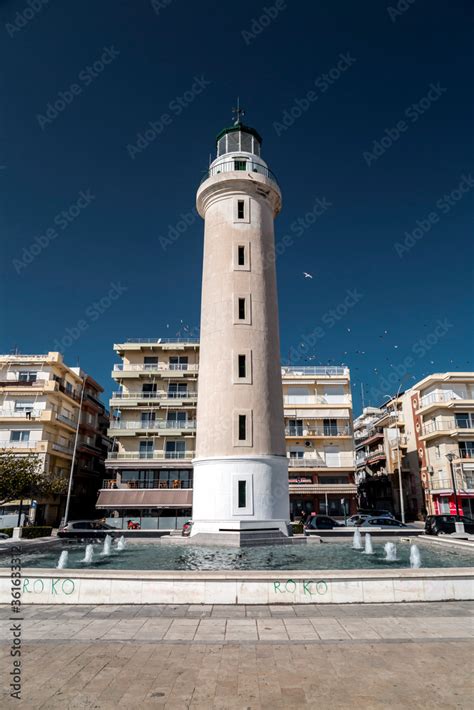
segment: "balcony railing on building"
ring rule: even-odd
[[[139,400],[179,399],[197,399],[197,392],[190,391],[182,392],[150,392],[146,391],[132,392],[113,392],[111,399],[132,400],[132,399]]]
[[[471,475],[467,474],[459,475],[461,474],[455,474],[455,481],[457,492],[474,491],[474,474]],[[434,478],[428,483],[429,490],[436,492],[442,491],[453,492],[452,480],[451,477],[441,478],[432,477]]]
[[[128,343],[161,344],[187,344],[185,343],[199,344],[199,338],[193,337],[177,337],[173,338],[129,338],[125,341]]]
[[[351,452],[341,452],[338,457],[324,458],[318,455],[294,456],[287,454],[288,464],[290,468],[302,467],[307,468],[352,468],[354,465],[354,460]]]
[[[435,419],[423,424],[422,429],[423,436],[429,434],[439,431],[451,431],[459,429],[474,429],[474,417],[472,418],[461,419],[449,418],[441,418]]]
[[[323,376],[349,376],[349,368],[342,366],[304,366],[300,367],[296,366],[285,366],[281,368],[282,376],[289,375],[305,375],[312,376],[310,375]]]
[[[177,421],[159,420],[155,420],[153,421],[112,421],[110,424],[110,429],[129,430],[158,430],[162,429],[167,430],[185,430],[194,431],[196,428],[196,420]]]
[[[283,398],[285,406],[293,405],[318,404],[324,404],[335,405],[340,404],[351,405],[351,400],[350,395],[331,395],[327,396],[321,395],[291,395],[285,394]]]
[[[145,480],[132,480],[123,482],[117,479],[104,479],[102,485],[102,489],[115,489],[119,490],[140,489],[170,489],[174,490],[183,489],[192,489],[192,478],[183,480],[179,479],[163,480],[156,478],[155,479]]]
[[[339,426],[326,426],[287,426],[285,429],[285,433],[289,436],[326,436],[330,437],[345,436],[351,436],[351,431],[349,427]]]
[[[453,391],[446,391],[442,392],[434,392],[424,396],[420,400],[420,407],[425,407],[437,403],[447,403],[456,400],[462,401],[466,398]]]
[[[177,371],[194,373],[198,371],[198,364],[192,363],[166,363],[160,362],[152,364],[147,363],[143,364],[129,364],[123,363],[114,365],[114,371],[150,372],[155,371]]]
[[[110,452],[108,456],[108,460],[189,460],[194,457],[195,453],[194,451],[145,451],[125,452]]]

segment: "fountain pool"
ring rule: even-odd
[[[379,570],[386,568],[410,569],[410,543],[397,539],[397,560],[387,561],[383,540],[372,540],[373,554],[365,554],[361,551],[352,549],[351,541],[302,545],[240,548],[184,546],[175,545],[171,546],[152,543],[141,544],[133,542],[122,549],[113,544],[109,555],[92,555],[92,545],[85,560],[85,544],[68,543],[67,547],[68,555],[67,569],[128,570],[199,570],[206,571],[229,570]],[[433,568],[474,567],[474,550],[431,545],[418,540],[423,568]],[[57,567],[60,548],[56,546],[45,551],[39,550],[29,553],[25,550],[22,555],[23,568],[40,568],[53,569]],[[10,559],[7,555],[0,557],[0,567],[8,567]],[[99,550],[101,546],[95,545]]]

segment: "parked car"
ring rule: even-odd
[[[455,532],[455,522],[463,522],[465,531],[469,534],[474,534],[474,519],[465,516],[445,515],[428,515],[425,521],[425,534],[430,535],[441,535],[450,534]]]
[[[311,534],[312,531],[319,530],[325,530],[332,529],[336,527],[342,527],[345,525],[339,522],[328,516],[322,515],[313,515],[304,526],[304,534],[307,535]]]
[[[356,514],[346,519],[345,524],[347,526],[351,527],[356,526],[360,524],[362,524],[363,521],[369,517],[367,514]]]
[[[357,524],[357,527],[369,527],[392,528],[404,528],[408,527],[406,524],[391,517],[379,516],[373,516],[371,517],[367,517]]]
[[[71,521],[69,522],[58,530],[58,537],[71,538],[92,538],[97,539],[104,538],[108,534],[114,537],[118,536],[122,534],[121,530],[105,523],[99,520],[82,520],[78,521]]]
[[[359,515],[363,515],[375,517],[390,517],[394,518],[395,517],[391,511],[387,510],[364,509],[358,509],[357,514]]]
[[[4,533],[0,533],[0,540],[9,539],[9,536],[8,535]]]

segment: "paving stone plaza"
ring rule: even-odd
[[[180,710],[184,708],[258,710],[323,705],[341,709],[357,704],[370,708],[392,708],[425,707],[449,709],[472,707],[473,685],[472,639],[474,634],[474,609],[471,602],[326,605],[238,606],[171,605],[27,606],[23,607],[23,685],[20,703],[9,696],[10,643],[6,642],[10,625],[10,606],[0,606],[1,629],[2,707],[71,708],[158,707]]]

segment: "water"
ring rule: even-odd
[[[397,561],[397,549],[396,545],[392,542],[387,542],[384,546],[385,556],[385,560],[388,562],[393,562]]]
[[[87,564],[91,564],[93,560],[94,553],[93,546],[91,543],[86,546],[84,558],[79,561]]]
[[[413,544],[410,547],[410,564],[411,568],[415,568],[416,569],[421,567],[421,558],[420,551],[417,545]]]
[[[103,549],[101,553],[102,556],[109,556],[111,552],[112,539],[110,535],[107,534],[104,541]]]
[[[68,559],[68,555],[69,555],[68,551],[62,551],[59,558],[57,565],[57,569],[63,569],[67,567]]]
[[[366,533],[365,536],[365,545],[364,554],[369,555],[370,555],[374,554],[372,540],[370,533]]]
[[[361,550],[362,548],[362,543],[361,534],[359,528],[356,528],[354,532],[353,539],[353,543],[352,545],[353,549],[357,550]]]
[[[122,535],[118,541],[117,544],[116,549],[119,551],[123,551],[125,548],[126,543],[125,540],[124,536]]]
[[[387,565],[384,541],[374,538],[373,543],[373,555],[356,554],[347,541],[324,543],[320,545],[307,545],[236,548],[165,545],[150,543],[139,544],[131,543],[119,554],[92,557],[93,545],[88,546],[84,559],[84,545],[73,543],[68,544],[69,557],[67,570],[83,568],[86,563],[97,569],[164,570],[303,570],[386,569]],[[423,568],[444,567],[474,567],[474,551],[434,545],[417,541],[423,558]],[[23,568],[56,568],[58,556],[58,548],[22,553]],[[410,568],[410,544],[397,539],[397,560],[391,563],[391,569]],[[10,566],[10,557],[4,554],[0,558],[0,567]]]

